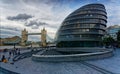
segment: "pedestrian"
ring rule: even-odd
[[[12,53],[14,57],[14,50],[12,50]]]
[[[18,48],[14,49],[14,54],[17,55],[17,49]]]
[[[9,51],[9,56],[11,56],[11,51]]]
[[[20,55],[20,49],[18,52],[18,55]]]
[[[116,47],[114,45],[113,47],[114,51],[116,51]]]
[[[5,58],[5,55],[2,55],[1,61],[3,62]]]
[[[8,58],[8,62],[10,59],[10,55]]]

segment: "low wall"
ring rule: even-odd
[[[77,61],[90,60],[97,59],[106,58],[112,56],[113,56],[113,50],[111,49],[109,50],[107,50],[103,52],[96,52],[92,53],[78,54],[64,55],[32,55],[32,60],[37,61],[42,61],[51,62],[55,62],[68,61]]]
[[[85,47],[81,47],[83,48],[56,48],[56,51],[65,52],[96,52],[108,50],[105,48],[93,47],[90,48],[89,46],[89,48]]]

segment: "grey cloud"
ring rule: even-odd
[[[0,35],[1,38],[14,36],[20,36],[21,31],[12,30],[8,29],[2,29],[0,30],[1,32],[1,37]]]
[[[43,22],[35,20],[31,20],[31,21],[25,23],[25,26],[32,27],[34,29],[36,29],[40,27],[38,26],[48,25],[50,24]]]
[[[41,3],[50,4],[63,2],[63,0],[33,0],[35,1],[31,0],[22,0],[26,3],[28,3],[32,2],[37,3]]]
[[[12,27],[8,26],[10,27],[2,26],[0,28],[3,29],[16,31],[21,31],[21,29],[20,28]]]
[[[49,25],[49,27],[54,28],[58,28],[58,26],[54,25]]]
[[[2,38],[15,36],[20,36],[21,34],[21,28],[14,27],[8,26],[0,26],[0,33],[1,33],[0,37]]]
[[[7,34],[12,35],[16,35],[20,32],[11,31],[7,30],[9,31],[3,30],[1,30],[1,34]]]
[[[51,5],[49,6],[53,5],[53,7],[60,6],[64,4],[68,4],[74,1],[75,0],[23,0],[24,3],[31,4],[47,4],[48,6]]]
[[[23,21],[33,17],[34,16],[30,15],[23,13],[25,14],[19,14],[16,16],[8,16],[7,19],[10,20]]]
[[[11,4],[15,3],[14,4],[19,2],[19,0],[15,1],[17,0],[1,0],[2,3],[8,4],[12,3]]]
[[[43,17],[39,19],[46,20],[53,20],[47,17]]]

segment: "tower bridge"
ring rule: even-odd
[[[27,42],[29,34],[30,35],[41,35],[41,44],[39,44],[43,47],[46,47],[47,45],[46,39],[47,33],[47,32],[44,27],[41,31],[41,33],[27,33],[29,32],[25,29],[23,30],[21,36],[22,34],[21,39],[21,44],[22,46],[26,46],[26,42]]]
[[[29,33],[26,35],[41,35],[41,33]]]

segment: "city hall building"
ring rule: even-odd
[[[107,15],[106,10],[104,6],[105,5],[99,4],[90,4],[86,5],[76,10],[66,17],[62,23],[60,28],[59,29],[57,33],[56,38],[57,47],[99,47],[101,46],[101,42],[102,38],[105,33],[105,31],[107,20]]]
[[[52,50],[48,50],[44,52],[41,54],[36,54],[32,55],[32,60],[37,61],[57,62],[64,61],[76,61],[87,60],[100,59],[109,57],[113,56],[113,50],[111,49],[100,47],[102,46],[101,42],[103,37],[106,32],[105,27],[106,29],[107,18],[107,14],[105,8],[103,4],[88,4],[76,10],[65,18],[65,19],[62,23],[57,33],[56,38],[56,43],[57,47],[56,48],[52,48]]]

